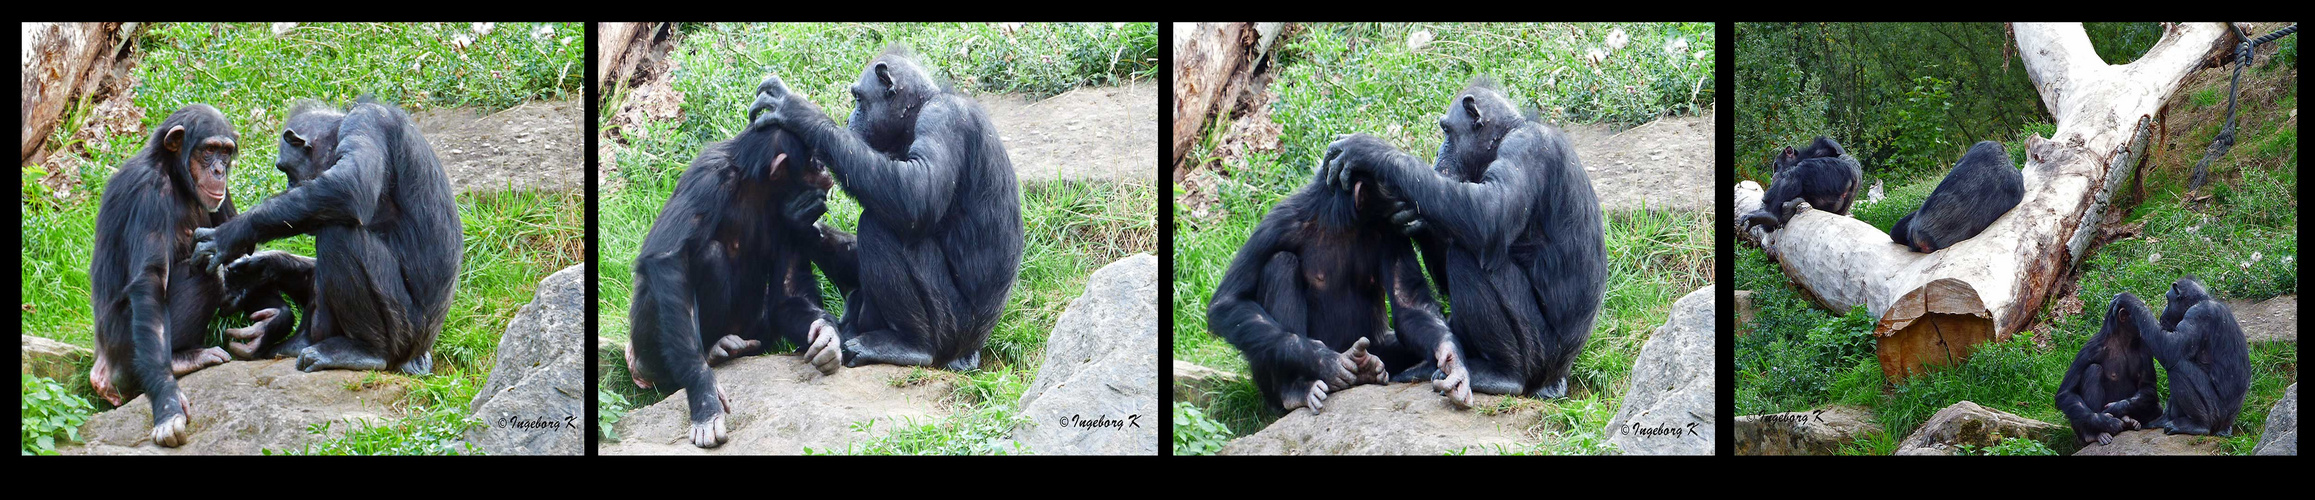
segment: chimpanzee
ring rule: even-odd
[[[2126,322],[2144,338],[2146,346],[2168,375],[2169,401],[2161,416],[2146,426],[2164,428],[2167,434],[2217,434],[2229,437],[2250,383],[2248,345],[2240,326],[2228,307],[2213,298],[2198,280],[2188,277],[2177,280],[2165,294],[2166,304],[2158,321],[2138,298],[2126,292],[2116,295],[2111,306],[2122,317],[2108,320]]]
[[[2056,407],[2065,415],[2082,443],[2110,444],[2112,436],[2126,430],[2137,429],[2161,416],[2161,403],[2157,390],[2153,359],[2138,325],[2127,316],[2126,302],[2136,303],[2136,298],[2124,293],[2116,297],[2109,307],[2104,326],[2084,345],[2063,377],[2055,399]]]
[[[202,103],[182,107],[159,124],[143,149],[127,160],[106,184],[100,202],[89,274],[95,327],[96,358],[89,377],[95,392],[117,406],[140,394],[149,395],[154,423],[149,438],[162,447],[182,446],[188,439],[190,404],[176,386],[176,378],[229,360],[224,349],[204,346],[208,322],[218,314],[224,293],[219,278],[191,264],[195,228],[213,227],[236,216],[226,185],[239,140],[231,122],[217,109]]]
[[[266,344],[283,316],[253,317],[264,323],[250,327],[268,332],[246,350],[254,354],[297,352],[299,369],[397,370],[414,375],[431,372],[430,349],[443,323],[463,257],[462,230],[450,185],[426,139],[402,109],[364,97],[343,111],[315,102],[299,103],[290,113],[276,166],[291,178],[291,187],[229,222],[195,233],[194,263],[216,274],[228,266],[235,275],[275,276],[277,280],[313,280],[307,297],[292,297],[292,301],[310,305],[298,334],[278,344]],[[250,255],[256,244],[301,234],[313,234],[316,254],[311,260],[275,253]],[[234,336],[248,342],[248,333]],[[284,285],[284,291],[304,288]]]
[[[1215,289],[1208,315],[1208,326],[1243,352],[1268,407],[1288,411],[1303,406],[1319,412],[1328,393],[1358,384],[1428,380],[1438,372],[1430,357],[1448,331],[1409,240],[1386,220],[1394,204],[1366,185],[1349,192],[1336,190],[1323,179],[1317,179],[1275,206],[1254,230]]]
[[[851,89],[856,105],[846,131],[805,98],[790,91],[775,74],[762,82],[749,113],[752,122],[776,125],[797,135],[863,209],[857,227],[857,291],[846,298],[839,339],[815,335],[805,355],[818,361],[827,350],[840,349],[843,367],[880,363],[968,370],[979,366],[979,352],[1001,316],[1019,268],[1024,236],[1015,174],[997,131],[977,102],[937,82],[904,51],[895,46],[870,62]],[[832,374],[838,366],[828,363],[821,371]]]
[[[1845,215],[1849,213],[1862,179],[1862,171],[1857,161],[1848,155],[1838,143],[1829,137],[1819,136],[1811,144],[1798,151],[1788,147],[1774,161],[1775,172],[1771,184],[1764,194],[1761,209],[1746,215],[1743,221],[1749,226],[1762,226],[1771,231],[1777,230],[1798,213],[1798,202],[1805,201],[1814,209]]]
[[[692,422],[692,442],[699,447],[718,447],[728,439],[724,417],[730,408],[709,366],[763,351],[767,343],[782,339],[803,347],[815,336],[832,336],[834,316],[821,309],[822,297],[813,265],[851,257],[852,236],[815,224],[826,210],[825,193],[834,183],[793,135],[775,126],[753,125],[733,139],[708,146],[679,178],[676,188],[647,235],[634,266],[635,288],[630,313],[632,343],[626,356],[635,383],[640,387],[669,386],[686,390]],[[834,350],[813,363],[833,367]],[[833,278],[842,293],[857,284]]]
[[[1367,179],[1375,182],[1384,196],[1411,205],[1424,258],[1452,309],[1448,321],[1452,334],[1441,341],[1434,355],[1441,377],[1435,383],[1455,404],[1468,406],[1472,392],[1557,398],[1566,395],[1566,375],[1589,335],[1603,299],[1607,273],[1602,221],[1597,199],[1571,143],[1560,131],[1537,121],[1531,111],[1523,116],[1490,80],[1477,79],[1456,97],[1439,122],[1445,136],[1434,170],[1372,135],[1354,134],[1331,143],[1325,155],[1323,177],[1348,191]]]
[[[1976,144],[1967,152],[1916,211],[1901,218],[1890,230],[1892,240],[1916,252],[1930,253],[1975,236],[2023,200],[2023,177],[1999,142],[1984,141]]]

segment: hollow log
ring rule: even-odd
[[[2138,60],[2126,65],[2109,65],[2098,58],[2080,24],[2017,23],[2012,28],[2024,67],[2057,125],[2051,138],[2028,137],[2023,201],[1975,237],[1928,255],[1912,252],[1892,242],[1885,232],[1853,218],[1810,209],[1796,216],[1779,231],[1740,230],[1740,237],[1761,247],[1811,300],[1838,313],[1863,304],[1876,319],[1877,349],[1886,380],[1896,381],[1934,366],[1952,365],[1966,360],[1978,342],[2005,340],[2026,326],[2049,294],[2082,258],[2107,203],[2145,150],[2152,118],[2183,80],[2211,57],[2224,54],[2235,37],[2219,23],[2168,25],[2163,39]],[[1732,215],[1760,209],[1762,186],[1748,180],[1735,186]]]

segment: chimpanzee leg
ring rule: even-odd
[[[933,242],[921,242],[901,251],[904,262],[879,270],[874,266],[863,266],[863,288],[854,296],[861,301],[861,318],[855,334],[846,336],[843,348],[847,368],[876,363],[912,366],[936,366],[959,371],[978,368],[978,344],[972,345],[972,352],[958,352],[944,364],[938,358],[941,353],[965,347],[945,344],[970,341],[960,337],[958,315],[962,304],[946,260]]]
[[[312,333],[311,345],[300,350],[298,368],[307,372],[330,369],[371,370],[431,368],[424,363],[396,363],[403,353],[394,350],[415,346],[413,340],[421,334],[415,331],[410,313],[412,303],[401,278],[401,263],[392,249],[367,232],[356,229],[338,229],[336,234],[316,234],[316,254],[328,257],[317,261],[316,273],[318,293],[316,315],[327,315],[330,320],[326,332],[319,323]]]
[[[247,313],[254,323],[246,327],[226,330],[227,335],[235,339],[225,347],[237,358],[252,359],[294,355],[308,344],[304,338],[295,339],[295,346],[287,345],[294,333],[304,331],[308,325],[299,323],[297,311],[305,311],[309,317],[313,310],[314,262],[312,258],[269,249],[237,259],[226,267],[228,296],[240,312]],[[298,309],[292,310],[288,305],[294,303]]]
[[[704,357],[705,347],[696,313],[694,289],[685,271],[684,256],[672,252],[638,259],[635,269],[636,289],[630,313],[633,329],[628,362],[636,384],[642,387],[679,388],[685,390],[691,419],[693,444],[702,447],[720,446],[728,439],[725,417],[728,406]]]
[[[179,378],[203,368],[227,362],[232,358],[224,348],[204,347],[209,321],[217,316],[217,312],[223,304],[224,290],[220,281],[214,277],[197,271],[192,265],[172,266],[172,272],[167,291],[169,298],[168,310],[169,316],[166,332],[171,358],[171,373]]]

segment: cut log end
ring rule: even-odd
[[[1905,294],[1892,304],[1875,326],[1876,349],[1885,380],[1894,383],[1909,377],[1927,373],[1931,368],[1955,366],[1967,360],[1980,343],[2003,340],[1990,311],[1973,286],[1959,279],[1943,278],[1931,282]]]

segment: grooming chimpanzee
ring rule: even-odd
[[[224,349],[203,346],[209,321],[217,316],[224,292],[219,278],[190,263],[195,228],[213,227],[236,216],[226,185],[238,138],[229,119],[205,103],[182,107],[158,125],[145,147],[127,160],[105,185],[99,208],[89,276],[95,327],[95,362],[89,375],[92,388],[109,402],[117,406],[140,394],[149,395],[153,418],[150,438],[161,447],[181,446],[188,437],[190,404],[177,388],[176,378],[229,360]]]
[[[2112,300],[2108,329],[2119,321],[2136,330],[2168,376],[2169,401],[2161,416],[2146,426],[2164,428],[2167,434],[2217,434],[2229,437],[2250,383],[2248,348],[2242,329],[2228,307],[2213,298],[2200,282],[2190,277],[2178,279],[2165,294],[2166,303],[2158,321],[2138,298],[2124,291]]]
[[[2013,165],[2000,142],[1984,141],[1973,146],[1938,185],[1918,210],[1901,218],[1890,230],[1891,240],[1917,252],[1930,253],[1975,236],[2022,201],[2024,186],[2021,172]]]
[[[1436,385],[1456,404],[1468,406],[1472,392],[1557,398],[1566,395],[1566,375],[1589,335],[1603,298],[1607,273],[1602,221],[1597,198],[1570,142],[1561,132],[1517,111],[1493,83],[1479,79],[1458,95],[1439,122],[1446,136],[1434,169],[1376,137],[1357,133],[1329,145],[1321,177],[1346,190],[1371,179],[1384,195],[1412,206],[1416,238],[1424,250],[1424,258],[1452,308],[1448,321],[1452,334],[1441,341],[1433,356],[1441,373]]]
[[[216,273],[229,266],[231,275],[261,277],[252,281],[312,279],[313,286],[276,285],[283,292],[310,292],[291,301],[310,306],[297,335],[277,344],[268,344],[284,315],[256,318],[265,323],[236,331],[236,339],[256,342],[243,350],[257,355],[297,353],[299,369],[397,370],[420,375],[431,371],[430,349],[442,325],[463,257],[461,226],[450,186],[428,142],[400,108],[363,97],[344,112],[318,103],[300,103],[290,112],[277,166],[289,176],[292,187],[216,228],[196,231],[194,263]],[[313,234],[316,254],[311,260],[274,252],[250,256],[254,245],[299,234]],[[249,338],[252,330],[267,332],[258,339]]]
[[[1838,143],[1827,137],[1819,136],[1810,145],[1798,151],[1788,147],[1775,159],[1775,170],[1771,184],[1764,194],[1761,209],[1746,215],[1743,221],[1749,226],[1763,226],[1772,231],[1777,230],[1797,214],[1799,202],[1806,201],[1812,208],[1842,215],[1848,215],[1861,182],[1862,172],[1857,161],[1848,155]]]
[[[1317,178],[1302,190],[1273,207],[1239,251],[1213,295],[1208,318],[1210,328],[1244,353],[1268,407],[1289,411],[1305,406],[1319,412],[1328,393],[1358,384],[1426,380],[1437,374],[1430,356],[1448,332],[1409,240],[1387,221],[1393,206],[1368,185],[1346,193]]]
[[[793,94],[776,75],[763,81],[748,115],[756,124],[771,124],[796,133],[863,209],[857,227],[857,292],[845,298],[845,312],[839,326],[842,367],[874,363],[944,367],[953,371],[977,368],[980,350],[1000,319],[1021,262],[1024,236],[1015,174],[996,130],[977,102],[936,82],[903,51],[892,48],[869,63],[851,89],[856,105],[846,131],[801,95]],[[815,335],[805,354],[816,361],[839,344],[838,339]],[[826,364],[821,371],[833,374],[838,365]]]
[[[2126,316],[2124,293],[2116,298],[2110,306],[2103,328],[2084,345],[2062,379],[2055,401],[2056,406],[2067,418],[2082,443],[2109,444],[2113,435],[2125,430],[2136,429],[2160,416],[2161,409],[2152,357],[2138,325]]]
[[[822,337],[836,333],[824,323],[836,318],[821,309],[822,297],[813,264],[835,267],[829,259],[850,259],[851,236],[814,224],[826,210],[825,193],[834,183],[793,135],[773,126],[752,126],[733,139],[708,146],[687,169],[648,234],[634,266],[635,288],[630,314],[632,343],[626,356],[635,383],[640,387],[669,386],[686,390],[692,422],[692,442],[699,447],[717,447],[729,439],[723,416],[731,409],[709,367],[762,351],[768,343],[783,339],[796,346],[809,345],[815,328]],[[831,279],[846,293],[856,285],[848,280]],[[814,364],[834,366],[834,350]]]

